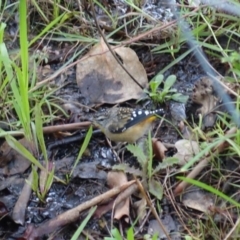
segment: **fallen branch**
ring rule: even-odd
[[[85,210],[90,208],[91,207],[101,203],[107,199],[111,198],[116,195],[123,191],[136,182],[137,181],[133,180],[119,187],[116,187],[88,201],[81,204],[76,207],[61,214],[56,217],[55,218],[43,223],[43,224],[36,228],[29,226],[24,235],[24,238],[29,239],[35,239],[39,237],[50,233],[66,225],[79,219],[80,213]]]

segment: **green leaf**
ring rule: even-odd
[[[33,173],[32,183],[29,182],[29,183],[31,186],[32,189],[36,194],[38,190],[38,184],[39,180],[38,173],[35,167],[33,165],[32,167],[32,175]],[[26,181],[28,181],[27,179]]]
[[[177,102],[186,103],[187,102],[189,97],[185,95],[183,95],[180,93],[175,93],[177,94],[173,94],[171,97],[171,99],[177,101]]]
[[[29,44],[29,47],[35,43],[37,41],[45,34],[51,31],[52,27],[53,29],[54,27],[55,26],[62,20],[66,13],[64,13],[62,14],[51,22],[43,29],[41,33],[40,33],[35,37],[33,38]],[[26,14],[25,17],[26,19]]]
[[[130,151],[137,159],[141,166],[144,166],[147,160],[147,158],[144,153],[142,149],[139,146],[131,144],[128,144],[126,147],[128,151]]]
[[[48,158],[47,153],[45,142],[43,134],[43,126],[41,110],[40,104],[36,104],[35,109],[35,116],[36,132],[37,137],[40,147],[40,148],[44,157],[44,159],[46,162],[46,163],[48,162]]]
[[[157,199],[162,200],[163,194],[163,187],[161,183],[153,178],[151,178],[148,183],[149,187],[149,192],[157,198]]]
[[[166,169],[166,168],[178,163],[179,161],[178,159],[173,157],[169,157],[169,158],[164,159],[162,163],[161,161],[156,168],[154,170],[152,174],[153,175],[160,171],[160,170],[165,169]]]
[[[161,74],[156,75],[150,82],[149,85],[152,93],[156,93],[160,84],[163,82],[164,76]]]
[[[116,240],[122,240],[122,237],[118,229],[116,228],[115,228],[111,230],[111,232],[113,236],[115,239]]]
[[[192,240],[194,239],[190,236],[187,235],[183,238],[186,240]]]
[[[32,163],[41,169],[44,170],[44,168],[39,162],[24,146],[11,136],[10,135],[6,135],[5,137],[7,142],[11,148],[15,149],[18,152],[22,155]]]
[[[133,227],[130,227],[127,232],[127,240],[134,240],[134,234]]]
[[[152,240],[158,240],[159,238],[158,237],[158,233],[155,233],[152,238]]]
[[[164,91],[168,91],[173,85],[176,81],[176,76],[175,75],[171,75],[165,80],[164,85]]]
[[[48,174],[47,179],[44,190],[44,198],[45,196],[50,189],[52,185],[54,177],[55,168],[53,164],[51,171],[46,174]]]
[[[164,78],[165,77],[161,74],[157,74],[154,79],[154,81],[160,84],[161,84]]]

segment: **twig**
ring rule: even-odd
[[[171,240],[171,239],[166,229],[158,215],[158,213],[157,213],[155,208],[153,207],[151,202],[145,192],[140,181],[139,180],[135,178],[138,185],[141,193],[142,193],[146,200],[154,216],[157,220],[161,228],[166,236],[167,239],[170,240]]]
[[[85,121],[86,122],[82,122],[76,123],[66,124],[51,126],[43,127],[43,133],[46,134],[54,133],[60,131],[64,131],[77,130],[83,128],[89,127],[91,124],[91,122]],[[17,137],[20,136],[24,136],[24,132],[20,131],[16,131],[10,132],[12,131],[6,131],[9,135]],[[6,136],[1,136],[0,138],[3,137],[5,137]]]
[[[136,182],[137,181],[133,180],[119,187],[116,187],[88,201],[81,204],[74,208],[67,211],[48,221],[43,223],[43,224],[38,227],[31,232],[27,239],[34,239],[54,231],[59,228],[65,226],[65,225],[75,221],[79,218],[81,212],[104,201],[106,199],[108,199],[118,194]]]

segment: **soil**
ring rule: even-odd
[[[33,192],[27,205],[23,226],[14,222],[11,216],[13,208],[22,190],[24,183],[24,179],[29,176],[30,168],[28,171],[15,175],[15,179],[0,191],[0,200],[2,212],[0,223],[0,234],[1,238],[10,240],[17,239],[22,239],[26,234],[26,230],[30,231],[30,226],[38,226],[64,212],[77,206],[82,203],[87,202],[93,198],[109,190],[106,177],[100,173],[90,172],[95,168],[106,173],[119,160],[101,132],[95,131],[89,144],[71,179],[65,184],[54,181],[48,193],[44,202],[41,202],[37,195]],[[62,116],[54,123],[55,125],[82,121],[89,118],[93,112],[84,106],[88,101],[82,95],[76,82],[76,67],[72,67],[63,74],[54,79],[54,84],[64,86],[54,94],[69,103],[66,108],[70,114],[69,118]],[[87,129],[81,129],[73,133],[75,137],[82,140],[67,140],[68,137],[57,140],[59,136],[53,134],[46,136],[45,140],[48,151],[50,157],[49,161],[55,164],[55,175],[61,179],[68,180],[68,176],[78,155],[79,150],[86,134]],[[172,74],[177,75],[177,81],[174,86],[180,93],[190,96],[194,87],[194,83],[205,74],[200,64],[196,61],[195,57],[191,54],[167,70],[164,74],[165,78]],[[152,54],[149,48],[143,46],[139,47],[133,46],[132,49],[135,50],[140,60],[147,72],[149,81],[154,76],[162,69],[174,60],[171,54]],[[169,123],[172,122],[171,102],[170,101],[160,105],[166,109],[166,119],[169,121],[164,121],[158,129],[156,124],[153,132],[160,141],[167,144],[174,144],[178,140],[182,138],[176,126]],[[84,229],[85,235],[89,234],[94,239],[102,239],[106,236],[109,236],[109,229],[111,225],[111,210],[99,218],[92,218]],[[37,239],[70,239],[78,227],[87,215],[88,211],[84,211],[79,216],[78,220],[61,228],[53,234],[51,238],[45,236]],[[181,109],[185,107],[186,118],[190,123],[196,116],[196,106],[190,100],[185,104],[175,103],[174,108],[176,115],[181,114]],[[178,215],[175,210],[169,197],[164,196],[162,203],[163,215],[169,215],[179,224],[179,228],[183,231]],[[63,61],[55,57],[46,64],[42,64],[42,67],[48,65],[53,72],[58,69],[72,56],[71,53]],[[136,168],[140,168],[135,158],[127,150],[120,155],[122,160],[127,163]],[[223,75],[227,74],[227,70],[220,61],[209,56],[209,60],[213,67]],[[146,101],[136,104],[134,100],[120,104],[120,106],[143,107],[153,106],[154,104],[150,101]],[[131,221],[134,220],[134,214],[131,212],[130,224],[122,219],[114,222],[114,226],[124,228],[131,225]],[[142,236],[148,232],[146,225],[137,235],[135,239],[142,239]],[[59,50],[58,43],[51,41],[46,44],[52,45],[52,52]],[[173,147],[169,147],[165,156],[172,156],[177,150]],[[176,58],[189,49],[185,44],[179,53],[174,56]],[[63,54],[74,45],[68,42],[67,46],[62,47]],[[95,109],[101,111],[113,107],[107,104]],[[159,174],[159,179],[162,183],[165,178],[165,173]],[[1,180],[3,184],[9,176],[2,175]],[[176,180],[173,178],[169,178],[168,183],[175,184]],[[76,101],[82,105],[69,104]],[[181,204],[180,199],[176,199],[177,204]],[[87,163],[88,166],[82,165]]]

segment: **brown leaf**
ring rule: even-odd
[[[125,173],[121,171],[110,171],[108,174],[107,181],[110,188],[118,187],[126,183],[127,182],[127,178]]]
[[[162,144],[162,142],[155,138],[152,139],[153,150],[155,157],[160,161],[162,161],[165,157],[165,151],[167,151],[166,147]]]
[[[200,149],[198,144],[196,141],[192,141],[183,139],[178,141],[175,144],[175,146],[178,152],[172,157],[174,157],[178,158],[179,162],[178,163],[179,165],[183,165],[187,163],[193,156],[199,153]]]
[[[12,211],[12,218],[14,222],[18,224],[23,225],[25,224],[25,217],[26,209],[32,192],[31,185],[32,181],[33,183],[33,170],[32,172],[29,176],[23,187],[16,203]],[[37,167],[34,168],[37,169]]]
[[[146,209],[147,203],[146,199],[142,196],[142,198],[138,201],[135,202],[133,206],[136,210],[136,213],[138,217],[140,224],[141,224],[145,217],[147,213]]]
[[[139,99],[142,95],[143,91],[122,68],[108,49],[104,41],[101,39],[100,43],[96,44],[83,58],[77,65],[77,82],[83,96],[92,104],[103,103],[109,103],[113,104],[123,102],[132,99]],[[144,88],[146,87],[148,82],[146,73],[136,54],[132,49],[125,47],[119,47],[114,49],[124,66],[139,83]]]
[[[168,239],[181,239],[178,229],[178,223],[174,217],[174,220],[170,214],[165,214],[167,215],[163,215],[161,218],[162,223],[165,228],[166,232],[168,233],[170,237]],[[157,220],[154,219],[149,221],[148,232],[149,234],[153,235],[157,234],[158,236],[157,240],[158,239],[167,239],[166,235],[162,228]]]
[[[73,178],[78,177],[82,179],[106,179],[107,177],[107,175],[105,171],[98,169],[97,165],[100,163],[96,161],[95,162],[91,162],[83,163],[78,164],[75,168],[72,175]]]
[[[182,197],[183,204],[189,208],[195,209],[202,212],[206,213],[210,213],[210,207],[214,205],[214,198],[213,194],[205,192],[195,187],[191,187],[188,191],[189,192],[184,193]]]
[[[30,165],[31,163],[23,156],[18,152],[10,147],[6,141],[1,145],[0,150],[0,167],[5,167],[2,169],[0,169],[0,173],[6,174],[7,175],[11,175],[24,172]],[[21,144],[30,152],[35,156],[36,156],[36,150],[34,142],[30,142],[24,138],[23,138],[19,140],[20,145]]]
[[[108,183],[111,188],[117,187],[122,185],[126,183],[127,182],[127,178],[125,173],[123,172],[110,171],[108,174]],[[120,219],[123,217],[129,217],[129,206],[130,202],[129,197],[121,200],[115,207],[114,219]]]

